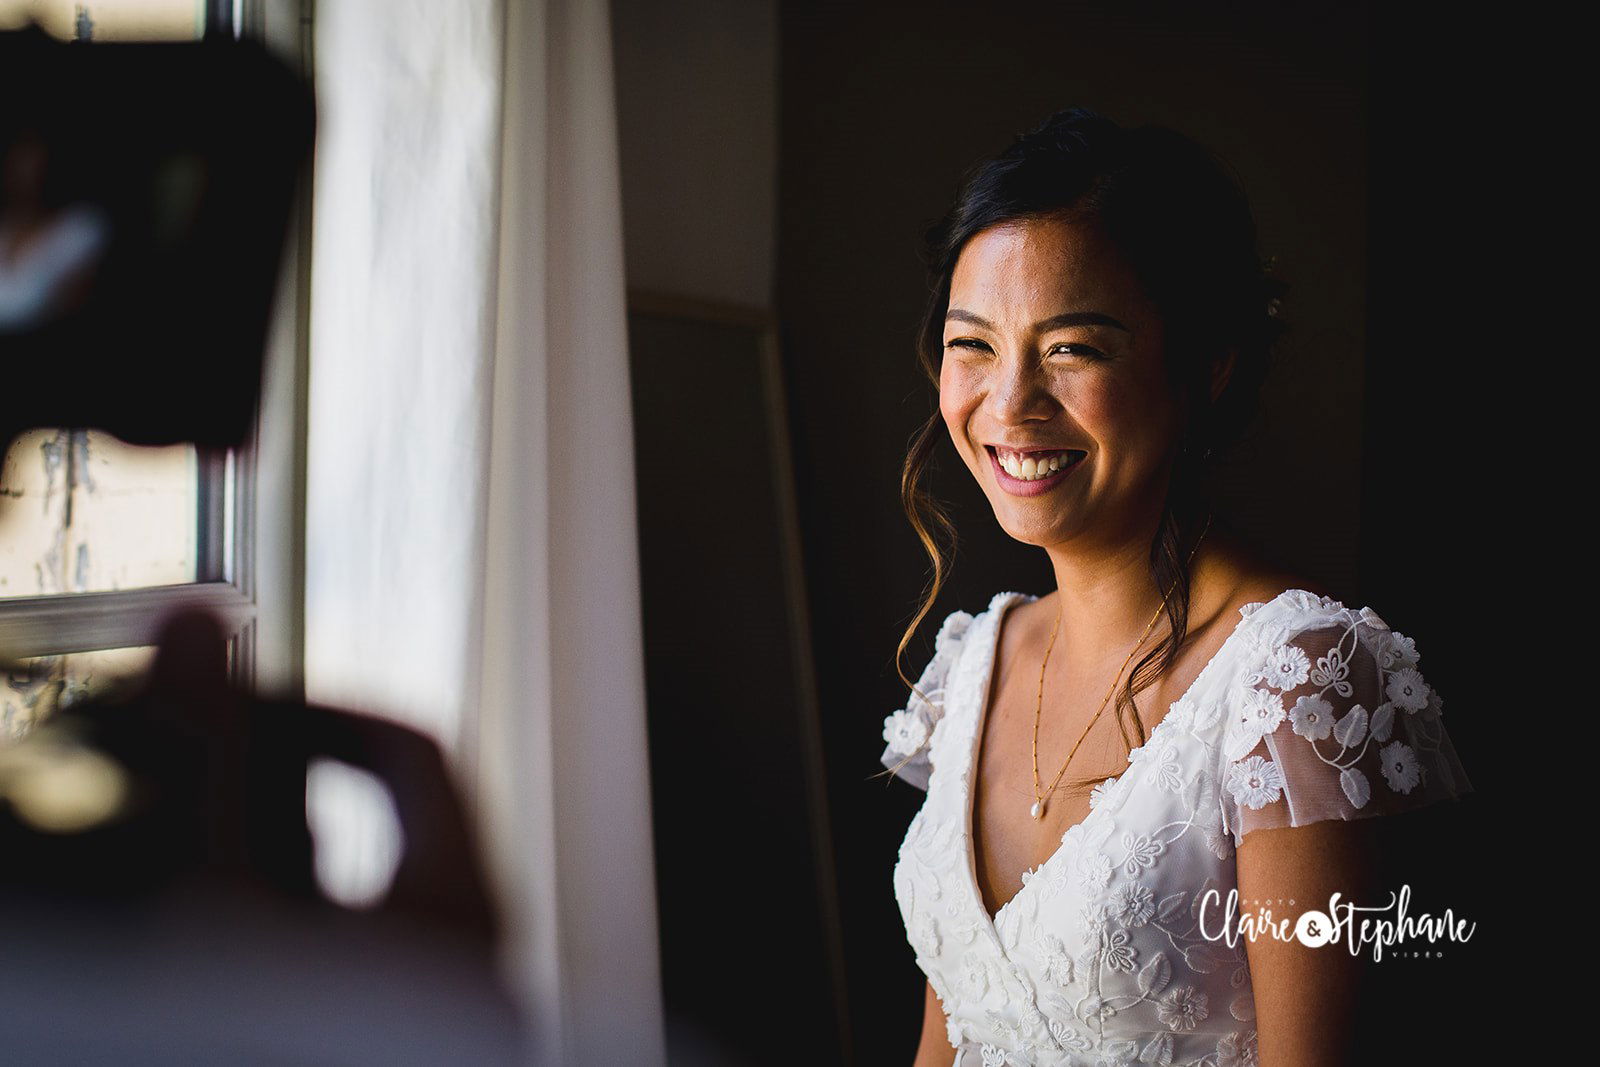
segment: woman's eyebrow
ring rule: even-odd
[[[1131,330],[1112,316],[1094,311],[1064,312],[1034,324],[1034,331],[1041,332],[1073,326],[1095,325],[1113,327],[1131,334]],[[994,329],[993,324],[981,316],[963,309],[952,308],[947,311],[946,322],[963,321],[987,329]]]

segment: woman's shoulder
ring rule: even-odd
[[[1012,590],[1002,590],[990,596],[986,604],[975,612],[959,609],[952,611],[941,623],[935,641],[935,656],[942,652],[952,652],[977,628],[997,622],[1002,613],[1014,617],[1028,611],[1029,607],[1041,599],[1038,595]]]
[[[1295,594],[1302,594],[1313,599],[1332,598],[1329,588],[1317,580],[1300,572],[1281,570],[1261,570],[1240,574],[1231,596],[1240,607],[1252,603],[1267,604],[1282,598],[1300,599]]]
[[[1253,625],[1259,642],[1269,634],[1281,641],[1300,632],[1342,626],[1346,628],[1359,627],[1364,630],[1388,630],[1387,624],[1371,606],[1335,595],[1322,583],[1301,576],[1279,574],[1268,577],[1253,578],[1242,586],[1233,598],[1238,617]]]
[[[1285,565],[1253,540],[1225,526],[1220,526],[1205,545],[1190,574],[1190,601],[1194,606],[1208,605],[1205,617],[1237,622],[1268,607],[1297,606],[1307,598],[1317,601],[1329,596],[1329,590],[1316,578]]]
[[[1003,590],[994,593],[989,599],[980,616],[995,614],[1002,609],[1013,605],[1018,608],[1023,608],[1040,600],[1040,596],[1016,590]]]
[[[907,696],[904,707],[893,710],[884,718],[882,735],[886,746],[881,755],[881,763],[896,776],[922,790],[927,790],[932,773],[931,748],[940,724],[945,720],[947,688],[967,642],[974,630],[1011,599],[1022,595],[1003,591],[991,597],[988,606],[976,614],[961,608],[950,611],[939,624],[934,641],[934,650]]]
[[[1321,582],[1288,571],[1261,571],[1242,578],[1228,597],[1238,615],[1234,666],[1244,686],[1236,692],[1252,710],[1275,712],[1276,702],[1264,699],[1266,691],[1290,689],[1310,681],[1328,685],[1340,696],[1348,696],[1358,687],[1369,689],[1365,712],[1380,706],[1392,684],[1402,705],[1413,711],[1437,712],[1442,702],[1422,681],[1417,668],[1420,660],[1416,640],[1392,628],[1372,605],[1338,598]]]
[[[1229,690],[1221,745],[1224,825],[1234,833],[1236,845],[1250,828],[1303,825],[1329,818],[1349,819],[1385,813],[1472,791],[1443,723],[1443,699],[1423,677],[1417,641],[1391,627],[1370,605],[1349,604],[1308,583],[1295,583],[1267,599],[1245,606],[1247,637]]]
[[[952,610],[941,620],[935,633],[933,652],[924,669],[930,681],[938,681],[951,671],[960,659],[964,648],[972,637],[994,623],[1000,615],[1013,605],[1022,606],[1038,597],[1014,591],[1001,591],[992,595],[985,606],[975,611],[960,607]]]

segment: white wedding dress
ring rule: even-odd
[[[1144,1064],[1231,1067],[1256,1064],[1254,1005],[1245,942],[1207,938],[1199,929],[1202,898],[1214,888],[1224,903],[1236,883],[1234,849],[1249,830],[1388,813],[1472,791],[1440,719],[1442,703],[1419,674],[1416,645],[1368,609],[1354,610],[1303,590],[1288,590],[1269,602],[1246,604],[1233,632],[1183,696],[1171,705],[1120,775],[1096,787],[1088,816],[1065,833],[1057,852],[1023,877],[1024,887],[991,918],[977,888],[971,826],[973,773],[1003,612],[1036,596],[999,592],[977,617],[958,610],[945,619],[918,685],[931,701],[916,696],[885,720],[883,761],[906,781],[928,792],[902,843],[892,882],[910,944],[945,1012],[958,1067],[1066,1067]],[[1221,910],[1214,901],[1207,911],[1207,932],[1216,936]]]

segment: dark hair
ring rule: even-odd
[[[1114,713],[1125,744],[1132,748],[1126,717],[1139,744],[1145,740],[1134,697],[1172,663],[1186,636],[1189,605],[1189,556],[1210,517],[1205,488],[1207,470],[1226,448],[1238,442],[1253,420],[1271,352],[1284,327],[1277,313],[1285,287],[1257,256],[1255,223],[1238,180],[1220,159],[1181,133],[1155,126],[1127,128],[1083,107],[1057,113],[994,157],[977,162],[965,174],[952,208],[926,232],[924,256],[931,286],[918,337],[918,362],[937,390],[952,273],[963,248],[974,235],[998,223],[1057,217],[1097,223],[1125,255],[1162,317],[1169,382],[1186,400],[1187,419],[1176,454],[1167,499],[1149,554],[1150,572],[1159,590],[1172,592],[1165,609],[1171,632],[1138,662],[1118,695]],[[902,473],[902,504],[932,563],[933,574],[922,603],[896,650],[896,670],[907,685],[926,699],[899,664],[912,635],[929,613],[948,575],[949,563],[935,529],[955,547],[955,526],[923,484],[941,431],[938,405],[914,437]],[[1235,361],[1227,385],[1214,402],[1209,395],[1212,367],[1231,351]],[[1069,783],[1080,788],[1100,779],[1082,778]]]

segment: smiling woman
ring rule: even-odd
[[[910,630],[929,612],[949,569],[933,528],[954,529],[920,484],[941,431],[949,438],[1007,534],[1047,553],[1057,588],[1043,596],[1002,591],[981,614],[951,613],[907,705],[885,719],[883,765],[928,794],[901,847],[893,889],[929,993],[918,1063],[1024,1067],[1099,1063],[1274,1067],[1343,1063],[1361,978],[1350,954],[1283,942],[1222,943],[1202,930],[1199,907],[1209,892],[1308,908],[1338,892],[1357,900],[1370,888],[1371,858],[1363,820],[1471,790],[1441,720],[1442,702],[1419,674],[1417,647],[1368,608],[1348,609],[1309,578],[1268,563],[1214,511],[1208,479],[1215,458],[1249,426],[1276,336],[1281,288],[1258,260],[1251,212],[1235,181],[1210,153],[1170,130],[1125,128],[1077,108],[1062,112],[973,170],[949,213],[928,235],[931,295],[920,335],[920,358],[940,400],[905,462],[903,503],[934,564],[934,582]]]
[[[1016,537],[1049,533],[1029,527],[1040,522],[1090,524],[1096,519],[1093,506],[1012,507],[1007,497],[1035,497],[1056,486],[1087,504],[1092,497],[1126,500],[1140,485],[1161,491],[1151,473],[1165,461],[1175,430],[1176,399],[1166,388],[1161,319],[1130,266],[1099,224],[1056,215],[992,225],[971,238],[955,266],[939,382],[941,414],[960,453],[990,497],[1003,526]],[[1037,462],[1073,452],[1083,457],[1066,472],[1085,467],[1087,477],[1038,479]],[[1029,421],[1029,413],[1056,406],[1073,418]],[[1035,308],[1050,304],[1076,309],[1034,321]],[[970,304],[986,308],[987,315],[968,310]]]

